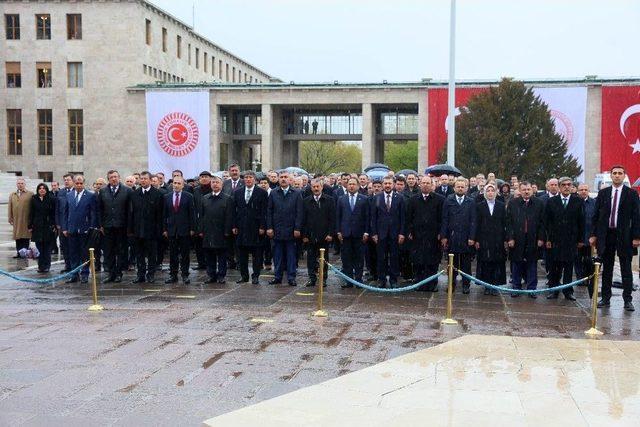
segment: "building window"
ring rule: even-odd
[[[229,63],[225,64],[225,81],[229,82],[229,64],[227,64]]]
[[[177,58],[180,59],[181,57],[181,40],[182,42],[181,36],[177,35],[176,40],[176,50]]]
[[[84,148],[83,133],[83,110],[74,109],[68,110],[69,130],[69,155],[83,155]]]
[[[52,155],[52,109],[37,109],[38,131],[38,155]]]
[[[218,63],[218,76],[219,80],[222,80],[223,74],[222,60],[219,60]]]
[[[157,78],[157,69],[155,68],[153,68],[153,77],[156,78]]]
[[[66,65],[68,65],[68,88],[83,88],[83,66],[81,62],[70,62]]]
[[[204,53],[203,64],[203,69],[204,73],[207,73],[208,71],[208,55],[205,51]]]
[[[167,30],[166,28],[162,28],[162,48],[163,52],[167,52]]]
[[[53,180],[53,172],[49,171],[38,171],[38,179],[44,182],[52,182]]]
[[[235,84],[236,78],[236,72],[235,67],[232,67],[232,82],[234,82]]]
[[[82,39],[82,14],[67,14],[67,36],[68,40],[78,40]]]
[[[215,77],[215,57],[212,56],[211,59],[211,76],[214,77]]]
[[[195,48],[195,66],[197,70],[199,67],[199,48]]]
[[[147,65],[145,64],[143,64],[143,74],[145,74],[146,76],[147,72]]]
[[[21,66],[20,62],[8,62],[4,65],[6,66],[7,81],[6,79],[7,88],[21,88]]]
[[[18,14],[6,14],[5,18],[6,38],[9,40],[20,40],[20,20]]]
[[[191,65],[191,45],[189,42],[188,47],[188,65]]]
[[[51,63],[49,62],[36,62],[37,74],[37,87],[42,88],[49,88],[52,86]]]
[[[39,40],[51,40],[51,20],[49,14],[37,14],[36,17],[36,38]]]
[[[149,19],[145,19],[145,41],[147,45],[151,45],[151,22]]]
[[[7,109],[7,137],[8,155],[22,155],[22,127],[21,110],[17,109]]]

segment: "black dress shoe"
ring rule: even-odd
[[[170,284],[177,283],[178,281],[177,277],[175,276],[170,276],[169,278],[165,280],[165,284]]]
[[[144,283],[145,281],[145,279],[140,277],[137,277],[132,283],[138,284],[140,283]]]
[[[295,280],[293,281],[288,281],[288,285],[291,286],[297,286],[297,284]]]
[[[111,276],[109,277],[104,280],[103,279],[103,283],[110,283],[115,281],[115,277],[111,277]]]
[[[537,294],[528,294],[529,298],[533,299],[537,299],[538,298]]]
[[[206,265],[199,265],[197,266],[192,268],[192,270],[197,270],[195,271],[202,270],[206,270]]]
[[[316,283],[312,281],[308,281],[305,283],[305,287],[315,287],[316,285]]]
[[[574,294],[566,294],[564,295],[566,300],[571,301],[576,301],[576,298],[572,295]]]
[[[148,277],[147,275],[146,282],[150,284],[155,283],[155,279],[154,276],[149,275]]]
[[[463,286],[462,293],[465,294],[469,294],[470,292],[470,284],[463,284]]]
[[[122,281],[122,277],[123,276],[119,275],[115,277],[114,280],[115,283],[121,283]]]
[[[83,284],[87,284],[88,282],[88,278],[84,277],[86,278],[81,278],[80,283]]]
[[[258,283],[259,285],[259,278],[257,277],[253,277],[251,280],[251,284],[257,285]]]
[[[60,272],[61,274],[69,272],[70,270],[65,268],[65,269],[60,270]]]
[[[353,288],[354,286],[353,284],[349,283],[341,285],[341,288],[344,289],[349,288]]]
[[[240,284],[248,282],[250,280],[247,278],[243,278],[241,277],[240,279],[236,281],[236,284]]]
[[[546,299],[558,299],[559,297],[559,293],[555,292],[552,292],[547,295]]]
[[[596,306],[600,308],[605,307],[609,307],[610,305],[610,301],[608,300],[601,299]]]
[[[280,281],[282,280],[278,280],[274,278],[275,279],[270,280],[268,283],[271,285],[275,285],[283,283]]]
[[[627,311],[631,312],[635,311],[634,305],[629,301],[624,303],[624,310]]]
[[[190,279],[188,278],[190,277],[183,277],[182,280],[183,284],[187,285],[191,283]]]
[[[70,283],[74,283],[78,282],[78,278],[76,277],[71,277],[65,281],[65,283],[70,284]]]
[[[217,283],[217,280],[212,278],[208,278],[208,279],[204,281],[204,284],[213,284]]]

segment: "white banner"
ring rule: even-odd
[[[548,105],[555,127],[556,132],[564,136],[568,146],[568,153],[578,160],[578,164],[583,168],[583,174],[577,178],[581,181],[584,180],[585,160],[585,139],[586,121],[587,87],[565,87],[561,88],[539,87],[534,87],[533,90],[538,97]]]
[[[185,178],[196,177],[203,170],[210,170],[209,124],[210,116],[209,91],[186,91],[182,92],[170,91],[146,91],[146,103],[149,171],[153,173],[163,172],[170,178],[172,170],[181,169]]]

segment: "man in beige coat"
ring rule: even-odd
[[[28,229],[31,204],[32,197],[34,193],[26,190],[26,184],[24,179],[18,178],[16,182],[17,186],[17,190],[9,195],[8,214],[9,222],[13,227],[13,237],[16,243],[16,254],[15,258],[19,257],[18,253],[21,248],[29,248],[31,234]]]

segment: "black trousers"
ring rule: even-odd
[[[261,242],[263,253],[263,260],[265,265],[271,266],[272,264],[272,240],[263,236]]]
[[[226,253],[227,258],[228,268],[231,269],[235,269],[237,265],[236,260],[236,249],[237,251],[236,243],[236,239],[234,235],[232,235],[227,238],[227,255]]]
[[[370,239],[366,244],[365,248],[366,248],[365,252],[366,260],[366,265],[372,280],[374,281],[378,279],[377,259],[377,249],[375,243]]]
[[[123,271],[128,267],[127,244],[128,239],[126,229],[125,227],[110,227],[104,228],[103,245],[105,270],[109,272],[111,277],[121,276]]]
[[[167,240],[163,237],[162,237],[158,239],[157,240],[157,254],[156,258],[155,263],[157,267],[161,267],[163,263],[168,244]]]
[[[22,248],[28,249],[30,244],[30,239],[26,238],[27,239],[22,238],[24,239],[16,239],[15,242],[16,250],[16,254],[19,254],[20,249],[24,249]]]
[[[416,283],[421,281],[435,274],[438,270],[439,264],[414,264],[413,267],[415,278]],[[418,288],[418,290],[423,291],[433,291],[437,289],[438,281],[436,279]]]
[[[49,240],[35,242],[36,247],[40,253],[38,260],[38,271],[49,271],[51,264],[51,249],[55,241]]]
[[[206,264],[205,254],[202,246],[203,242],[203,238],[197,235],[192,236],[192,242],[196,257],[197,261],[198,267],[205,267],[207,263]]]
[[[454,267],[468,274],[471,274],[471,260],[472,254],[466,253],[454,253]],[[466,286],[470,284],[470,280],[463,277],[462,280],[462,284]],[[457,277],[458,273],[454,270],[454,282]]]
[[[504,265],[504,262],[478,261],[477,266],[476,273],[477,277],[487,283],[499,286],[504,286],[505,284],[502,270],[499,266]],[[497,291],[490,290],[495,294]]]
[[[400,251],[397,238],[392,237],[388,237],[383,239],[379,239],[377,245],[377,270],[379,274],[379,281],[386,284],[386,277],[389,276],[389,282],[392,286],[397,284],[399,273],[400,275]]]
[[[613,271],[616,252],[617,240],[615,230],[609,230],[606,237],[605,248],[602,258],[603,265],[602,282],[602,299],[608,301],[612,295],[611,290],[613,275]],[[632,302],[633,279],[631,267],[632,258],[623,254],[618,253],[618,257],[621,271],[623,290],[623,298],[624,302]]]
[[[67,236],[65,236],[61,231],[59,235],[60,243],[60,249],[64,258],[65,268],[67,271],[71,270],[71,260],[69,248],[69,240]]]
[[[179,268],[179,266],[182,277],[189,277],[190,249],[191,240],[189,236],[176,236],[169,238],[170,268],[170,277],[177,277]]]
[[[157,250],[157,238],[135,238],[135,242],[137,259],[137,277],[140,279],[148,279],[153,278],[156,270]]]
[[[554,287],[560,285],[562,280],[562,284],[567,284],[572,281],[573,273],[573,261],[557,261],[548,259],[549,269],[549,276],[548,274],[549,282],[549,287]],[[562,290],[563,294],[568,295],[573,295],[573,287],[565,289]],[[554,292],[557,294],[558,292]]]
[[[341,244],[342,272],[346,275],[359,282],[362,282],[364,258],[364,244],[361,237],[345,237]]]
[[[325,241],[321,241],[323,242],[313,243],[309,242],[307,245],[307,267],[308,271],[309,281],[314,284],[317,282],[319,263],[320,249],[323,248],[325,249],[324,256],[326,261],[329,262],[329,243]],[[325,284],[327,277],[328,271],[328,267],[325,263],[324,268],[324,276]]]
[[[257,279],[259,276],[263,265],[262,246],[238,246],[238,264],[240,273],[242,278],[246,279],[249,277],[248,262],[249,253],[252,257],[252,271],[251,278]]]

